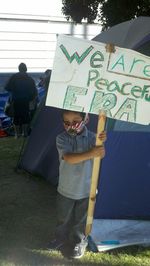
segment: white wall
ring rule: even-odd
[[[26,63],[28,68],[28,72],[44,72],[47,68],[52,69],[55,50],[57,38],[57,34],[66,34],[73,35],[80,38],[84,38],[91,39],[95,36],[100,33],[101,27],[97,24],[85,25],[84,23],[79,25],[74,25],[69,22],[65,21],[60,21],[44,19],[33,19],[22,17],[24,18],[13,18],[4,16],[0,18],[0,73],[9,72],[14,72],[18,71],[18,66],[20,62]]]

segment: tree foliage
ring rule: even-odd
[[[77,23],[81,23],[82,19],[87,19],[87,23],[92,23],[96,18],[97,17],[99,21],[100,21],[103,28],[104,29],[105,29],[112,26],[127,20],[140,16],[150,16],[150,0],[62,0],[63,8],[62,6],[62,11],[68,20],[72,19],[73,21]]]
[[[74,22],[79,23],[80,23],[82,19],[87,19],[88,23],[92,23],[96,18],[98,11],[99,0],[62,0],[63,8],[62,6],[62,11],[65,16],[66,16],[67,20],[72,19]]]

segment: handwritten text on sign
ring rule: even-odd
[[[98,114],[100,110],[105,110],[107,117],[143,124],[150,124],[150,58],[134,51],[117,47],[115,47],[115,53],[106,52],[105,44],[96,42],[83,40],[66,36],[60,35],[58,39],[52,74],[47,97],[46,105],[66,109],[91,113]]]

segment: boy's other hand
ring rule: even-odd
[[[103,142],[105,142],[107,138],[107,136],[106,131],[102,131],[104,132],[99,133],[98,138]]]
[[[103,146],[96,146],[92,148],[91,151],[92,157],[100,157],[101,159],[104,158],[105,154],[105,147]]]

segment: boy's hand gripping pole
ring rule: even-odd
[[[91,181],[91,185],[90,192],[88,209],[86,225],[85,231],[85,235],[87,236],[90,234],[92,227],[94,211],[95,204],[96,198],[96,193],[98,181],[100,165],[101,165],[101,161],[100,157],[95,157],[93,161],[93,167]],[[97,132],[96,139],[96,146],[102,145],[103,144],[101,140],[99,139],[99,135],[103,130],[104,132],[105,127],[106,119],[105,113],[101,111],[98,118]]]

